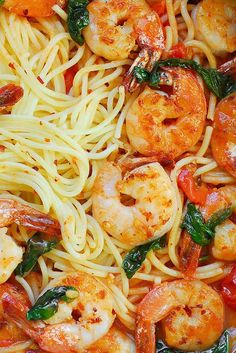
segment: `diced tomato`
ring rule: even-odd
[[[68,69],[64,74],[65,83],[66,89],[66,93],[68,94],[70,90],[73,85],[73,81],[75,76],[78,71],[78,66],[76,63],[75,65]]]
[[[224,278],[221,284],[221,292],[224,300],[228,306],[236,310],[236,266],[234,266],[230,273]]]
[[[156,12],[157,12],[158,15],[161,16],[164,14],[165,14],[166,10],[166,1],[164,0],[156,0],[154,1],[153,1],[150,5],[152,9]]]
[[[204,205],[206,201],[207,196],[209,192],[209,190],[206,185],[202,184],[200,187],[196,182],[191,171],[187,169],[183,169],[180,173],[178,177],[178,184],[179,186],[186,195],[190,201],[196,204]]]
[[[166,53],[168,59],[169,58],[183,58],[181,59],[187,58],[188,54],[187,49],[183,43],[179,43],[175,45]]]

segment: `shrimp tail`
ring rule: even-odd
[[[23,88],[14,84],[8,84],[0,88],[0,108],[3,108],[15,105],[23,96],[24,93]]]
[[[58,221],[43,213],[28,206],[22,204],[14,200],[6,199],[0,199],[0,227],[8,226],[13,223],[27,227],[27,228],[45,233],[51,236],[55,236],[59,237],[61,233],[60,226]]]
[[[180,252],[180,269],[183,275],[183,279],[190,280],[194,279],[196,271],[198,266],[200,255],[202,248],[201,246],[193,241],[190,236],[187,232],[184,232]]]
[[[153,69],[155,62],[158,61],[161,55],[161,52],[154,52],[149,49],[145,49],[140,50],[139,54],[125,75],[123,81],[123,86],[125,87],[126,91],[131,93],[135,91],[139,86],[140,85],[135,76],[134,75],[134,68],[137,67],[142,68],[146,68],[149,72]]]
[[[7,293],[3,296],[2,300],[2,304],[4,315],[4,316],[8,321],[12,321],[30,337],[35,340],[39,337],[44,326],[44,324],[39,322],[36,323],[34,322],[27,321],[26,316],[28,309],[29,311],[29,306],[28,306],[20,301],[12,295],[8,293]]]

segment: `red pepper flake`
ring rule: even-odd
[[[43,84],[44,84],[44,82],[40,76],[37,77],[37,78],[40,83]]]
[[[6,148],[5,146],[1,145],[0,146],[0,152],[4,152]]]
[[[32,168],[36,171],[38,171],[40,169],[36,166],[35,166]]]
[[[52,141],[48,138],[45,138],[44,141],[48,143]]]
[[[15,67],[14,63],[9,63],[8,66],[13,69],[15,69]]]
[[[88,89],[88,92],[89,94],[93,92],[93,90],[92,89]]]
[[[58,160],[54,160],[54,163],[57,167],[58,163]]]
[[[99,317],[95,317],[97,318],[92,318],[88,320],[91,324],[93,324],[101,322],[103,320]]]
[[[0,88],[0,107],[5,107],[12,106],[18,102],[23,96],[24,91],[23,90],[21,86],[17,86],[14,84],[8,84]]]

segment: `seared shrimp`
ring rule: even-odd
[[[27,335],[15,324],[11,321],[7,320],[4,314],[2,303],[3,298],[7,295],[11,295],[15,297],[20,302],[29,307],[30,303],[28,297],[24,290],[19,286],[14,285],[10,283],[5,283],[0,286],[0,347],[8,347],[16,343],[27,340]],[[10,247],[8,250],[10,251]]]
[[[28,206],[22,204],[17,201],[10,199],[0,199],[0,227],[4,227],[9,225],[13,223],[24,226],[32,230],[40,231],[47,234],[54,236],[59,236],[61,233],[60,226],[59,222],[47,215]]]
[[[212,249],[212,253],[215,258],[220,260],[229,261],[236,261],[236,224],[230,219],[228,219],[216,227],[215,235]],[[228,207],[232,207],[234,213],[236,210],[236,186],[224,186],[213,192],[209,194],[206,200],[206,206],[201,208],[201,212],[206,220],[214,213],[220,210]]]
[[[204,127],[206,115],[206,102],[203,89],[198,82],[196,77],[191,71],[179,68],[167,68],[165,69],[173,78],[173,93],[168,95],[164,93],[147,88],[140,94],[131,106],[126,117],[126,127],[129,140],[134,149],[145,156],[151,156],[156,155],[158,160],[162,162],[173,159],[182,154],[197,143],[202,134]]]
[[[13,12],[20,16],[31,17],[46,17],[50,16],[54,14],[52,7],[57,4],[58,5],[62,7],[66,4],[66,0],[40,0],[42,1],[34,0],[5,0],[3,4],[3,7],[11,12]]]
[[[234,93],[220,101],[216,109],[214,119],[214,124],[212,137],[211,142],[212,152],[215,159],[219,166],[224,169],[236,178],[236,93]]]
[[[97,341],[87,350],[87,353],[135,353],[135,345],[133,340],[125,334],[123,333],[115,327],[112,327],[106,335]]]
[[[195,23],[196,34],[196,38],[205,42],[210,48],[215,55],[222,55],[236,51],[236,4],[234,0],[202,0],[198,5],[195,10],[193,14],[193,18]]]
[[[159,59],[164,48],[164,37],[161,22],[156,12],[151,9],[145,0],[93,0],[87,7],[89,12],[90,24],[85,28],[83,32],[86,42],[90,48],[95,54],[103,57],[108,60],[122,60],[128,58],[131,52],[136,49],[137,44],[141,50],[138,57],[134,62],[127,74],[126,78],[124,82],[125,87],[131,90],[135,88],[132,85],[132,71],[134,66],[146,67],[151,70],[155,62]]]
[[[14,200],[8,199],[0,199],[0,231],[1,229],[0,238],[0,284],[6,282],[22,259],[23,252],[22,247],[18,246],[15,242],[10,236],[6,234],[7,229],[1,227],[5,227],[13,223],[24,226],[30,229],[40,231],[49,235],[52,236],[60,237],[61,232],[59,223],[48,215],[38,211],[28,206],[26,206]]]
[[[103,228],[107,232],[121,241],[132,246],[143,243],[160,236],[169,231],[173,224],[176,208],[176,199],[175,192],[172,186],[169,178],[165,171],[159,163],[151,163],[137,168],[130,172],[126,173],[122,180],[122,174],[120,168],[111,163],[106,162],[99,172],[95,184],[92,197],[93,203],[93,215]],[[127,195],[135,200],[135,204],[126,206],[121,201],[121,194]]]
[[[10,107],[14,105],[22,98],[23,94],[24,91],[23,91],[22,87],[14,85],[15,84],[8,84],[0,88],[0,110],[5,108]]]
[[[155,324],[160,321],[161,322],[167,345],[181,350],[192,351],[202,350],[208,348],[214,344],[221,334],[224,327],[224,312],[222,300],[218,293],[206,284],[200,281],[193,281],[177,280],[172,282],[166,282],[156,287],[146,295],[137,308],[136,329],[136,347],[137,353],[154,353],[156,349]]]
[[[14,297],[10,296],[6,296],[3,301],[4,312],[7,317],[21,327],[30,337],[34,339],[41,349],[53,353],[71,353],[80,352],[89,347],[102,337],[107,334],[114,321],[115,317],[113,310],[113,303],[111,295],[107,288],[99,281],[90,275],[83,273],[69,273],[51,281],[45,290],[58,286],[74,286],[78,291],[78,297],[71,302],[59,302],[58,312],[51,318],[45,321],[27,322],[26,317],[27,307],[16,301]]]
[[[15,269],[21,261],[23,255],[23,251],[22,247],[18,246],[14,240],[10,236],[6,234],[7,228],[0,228],[0,284],[1,284],[7,281],[12,274]]]

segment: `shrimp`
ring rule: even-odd
[[[155,334],[155,324],[161,321],[166,343],[169,346],[177,349],[189,351],[196,351],[208,348],[214,344],[221,334],[224,327],[224,308],[222,300],[218,293],[206,284],[198,280],[192,281],[180,280],[176,280],[171,282],[166,282],[156,287],[148,293],[137,307],[136,328],[135,336],[137,353],[154,353],[156,349]]]
[[[156,155],[159,162],[164,162],[176,158],[185,152],[197,143],[201,136],[204,128],[206,115],[206,101],[203,90],[194,74],[191,71],[180,68],[165,68],[165,71],[171,75],[173,79],[173,93],[167,94],[147,88],[139,95],[131,106],[127,114],[126,121],[126,127],[129,140],[134,149],[143,155],[148,156]]]
[[[173,224],[176,210],[176,196],[168,175],[159,163],[150,163],[134,169],[133,171],[126,173],[122,180],[122,174],[119,167],[107,161],[98,173],[92,195],[93,206],[92,207],[93,215],[103,228],[107,232],[121,241],[132,246],[146,242],[162,235],[169,231]],[[121,201],[121,194],[130,196],[136,203],[132,205],[124,205]]]
[[[133,340],[125,334],[113,326],[106,335],[97,341],[85,352],[87,353],[135,353],[135,345]]]
[[[236,4],[234,0],[203,0],[198,4],[193,13],[193,21],[194,19],[196,33],[195,34],[197,39],[204,41],[210,48],[215,55],[221,56],[230,53],[234,52],[236,49]]]
[[[14,240],[8,235],[6,234],[7,228],[4,228],[0,229],[0,264],[0,284],[1,284],[7,281],[10,277],[15,269],[22,260],[23,252],[22,247],[18,246]]]
[[[15,84],[8,84],[0,88],[0,110],[14,105],[22,98],[24,92],[22,88],[22,87],[14,85]]]
[[[78,273],[70,273],[61,276],[51,281],[45,290],[58,286],[74,286],[78,291],[78,297],[71,302],[59,302],[58,311],[53,317],[45,321],[27,322],[26,318],[27,306],[20,303],[12,296],[8,295],[3,300],[3,306],[4,312],[8,319],[14,322],[26,332],[39,346],[43,351],[54,353],[71,353],[80,352],[94,344],[98,340],[107,334],[112,325],[115,318],[115,314],[113,310],[113,302],[111,294],[105,286],[101,282],[90,275],[76,272]]]
[[[28,297],[25,292],[21,287],[14,284],[9,283],[5,283],[0,286],[0,347],[8,347],[16,343],[27,340],[27,335],[16,325],[11,321],[10,321],[5,317],[2,302],[4,296],[9,295],[14,296],[17,300],[25,305],[29,306],[30,304]],[[10,247],[8,250],[10,251]]]
[[[214,158],[221,168],[225,169],[229,173],[236,178],[236,93],[234,93],[220,101],[215,111],[213,131],[211,142],[212,153]]]
[[[31,17],[46,17],[51,16],[55,13],[54,12],[51,8],[55,5],[59,5],[60,7],[64,7],[66,3],[66,0],[40,0],[42,1],[34,0],[5,0],[3,4],[3,7],[9,11],[15,13],[20,16]]]
[[[32,208],[24,205],[14,200],[8,199],[0,199],[0,269],[0,284],[6,282],[22,259],[23,254],[22,247],[18,246],[12,237],[6,234],[7,228],[1,228],[1,227],[5,227],[13,223],[24,226],[30,229],[40,231],[45,233],[51,236],[55,236],[59,238],[61,234],[59,222],[55,220],[47,215]]]
[[[59,236],[61,233],[60,226],[59,222],[47,215],[43,213],[28,206],[24,205],[17,201],[10,199],[0,199],[0,227],[5,227],[13,223],[24,226],[32,230],[40,231],[49,235],[54,236]]]
[[[145,67],[151,71],[155,62],[159,59],[164,48],[164,35],[160,19],[156,12],[151,9],[145,0],[93,0],[87,7],[89,12],[90,24],[85,28],[83,32],[85,40],[92,52],[99,56],[101,56],[110,61],[127,59],[132,51],[136,50],[137,44],[141,49],[138,56],[129,70],[123,83],[126,88],[131,91],[136,88],[132,73],[135,66]]]
[[[228,219],[216,227],[214,240],[212,249],[212,253],[215,258],[220,260],[229,261],[236,261],[236,225],[233,220]],[[203,215],[206,220],[209,219],[212,214],[220,210],[228,207],[232,207],[233,212],[236,212],[236,186],[224,186],[213,192],[209,194],[206,200],[206,205],[200,209]]]

